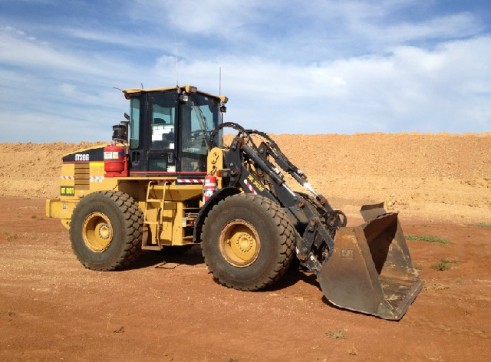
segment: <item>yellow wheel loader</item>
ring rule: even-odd
[[[365,223],[357,227],[346,227],[347,219],[342,211],[333,209],[326,198],[315,191],[308,181],[307,176],[286,157],[272,138],[265,133],[244,128],[237,124],[221,121],[227,99],[199,91],[194,86],[179,86],[170,88],[144,89],[127,89],[122,92],[130,102],[130,114],[125,114],[126,120],[113,127],[113,136],[110,144],[77,151],[63,157],[59,197],[46,202],[46,212],[49,217],[59,218],[69,232],[73,251],[84,267],[95,270],[112,270],[124,268],[134,261],[140,250],[160,250],[165,247],[200,244],[205,262],[216,281],[231,288],[254,291],[264,288],[281,278],[295,257],[307,272],[314,273],[327,300],[335,306],[392,320],[400,320],[423,286],[412,263],[405,239],[396,213],[387,213],[381,205],[364,205],[361,210]],[[227,146],[223,142],[224,128],[235,130],[236,134]],[[295,180],[303,191],[295,191],[287,184],[287,180]]]

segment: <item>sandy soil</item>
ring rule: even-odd
[[[491,222],[491,133],[458,135],[442,134],[368,134],[346,135],[272,135],[285,154],[308,175],[312,185],[332,201],[333,205],[349,213],[357,213],[359,206],[364,203],[385,201],[388,209],[400,211],[403,216],[458,222]],[[0,144],[0,196],[11,196],[52,198],[58,194],[61,155],[94,145],[89,143],[69,144],[60,142],[48,144]]]
[[[372,134],[347,136],[274,136],[283,149],[309,175],[312,184],[351,216],[351,224],[360,223],[355,208],[366,201],[386,200],[390,209],[401,211],[400,218],[406,235],[434,236],[448,240],[448,245],[410,239],[407,246],[426,286],[401,322],[391,322],[338,309],[326,303],[313,277],[293,268],[279,284],[263,292],[249,293],[228,289],[215,283],[208,272],[198,246],[180,256],[177,252],[144,253],[131,269],[119,272],[96,272],[83,269],[71,251],[67,232],[58,221],[44,217],[44,198],[56,196],[61,155],[88,144],[0,144],[0,360],[56,360],[261,361],[346,361],[487,361],[491,352],[491,193],[491,134],[463,135]]]

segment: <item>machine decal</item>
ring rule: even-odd
[[[86,154],[75,154],[75,161],[90,161],[90,156],[87,152]]]
[[[104,150],[103,152],[104,147],[98,147],[96,148],[80,151],[77,153],[73,153],[63,156],[63,163],[83,163],[95,161],[104,161]]]
[[[257,192],[253,186],[248,180],[249,179],[244,179],[244,183],[250,192],[256,195],[257,193]]]
[[[203,184],[204,180],[202,179],[193,179],[188,178],[184,179],[177,179],[177,183],[180,184]]]
[[[104,160],[118,160],[120,156],[120,155],[124,156],[124,152],[104,152]]]
[[[61,186],[60,189],[60,195],[63,196],[74,196],[75,194],[75,188],[72,186]]]
[[[63,180],[73,180],[75,179],[74,176],[70,176],[62,175],[61,178]]]
[[[102,182],[104,180],[104,176],[90,176],[90,182]]]
[[[246,182],[249,181],[254,187],[256,189],[260,192],[263,192],[265,188],[264,187],[260,182],[256,180],[252,174],[250,174],[247,176],[247,180],[245,180]]]

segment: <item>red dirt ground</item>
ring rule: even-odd
[[[408,239],[412,259],[426,285],[401,322],[391,322],[335,308],[325,302],[315,278],[294,268],[274,287],[262,292],[239,292],[216,284],[207,270],[198,246],[181,255],[170,250],[158,253],[145,252],[131,269],[118,272],[96,272],[84,269],[72,253],[67,232],[58,221],[44,217],[44,197],[56,197],[60,155],[82,145],[50,144],[0,144],[0,327],[0,361],[38,360],[227,361],[488,361],[491,353],[491,184],[491,134],[459,136],[436,135],[276,136],[281,147],[310,177],[311,183],[332,200],[335,206],[348,211],[352,224],[361,223],[354,206],[366,201],[387,200],[390,208],[401,210],[400,219],[406,235],[425,235],[448,239],[448,245]],[[322,157],[315,147],[328,153],[335,149],[335,155]],[[449,270],[436,270],[444,264]]]

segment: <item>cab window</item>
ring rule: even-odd
[[[130,147],[132,149],[138,149],[140,144],[140,98],[132,98],[130,102],[130,129],[129,129]]]
[[[176,108],[176,94],[168,92],[166,93],[155,94],[151,96],[151,103],[152,107],[151,118],[151,149],[174,149],[175,145],[174,134],[175,130]]]

